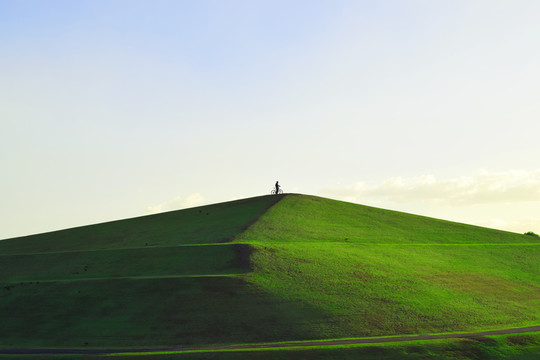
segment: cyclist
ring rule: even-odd
[[[276,181],[275,186],[275,194],[278,194],[279,192],[280,184],[279,186],[278,181]]]

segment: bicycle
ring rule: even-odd
[[[274,195],[276,194],[276,189],[274,188],[271,190],[271,194]],[[283,191],[280,187],[277,193],[278,194],[283,194]]]

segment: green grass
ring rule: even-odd
[[[533,237],[308,196],[287,195],[261,197],[20,238],[0,241],[0,347],[35,347],[147,348],[264,342],[486,330],[535,325],[540,322],[540,239]],[[321,350],[306,351],[304,356],[352,358],[363,350]],[[284,359],[305,353],[290,350],[273,353]],[[384,348],[383,354],[398,357],[403,351]]]
[[[290,195],[268,211],[264,216],[237,240],[252,244],[256,250],[251,258],[254,270],[250,281],[275,296],[317,307],[324,314],[319,318],[306,319],[318,331],[320,338],[355,336],[368,336],[475,330],[537,324],[540,318],[540,242],[532,243],[526,236],[324,199],[312,197]]]
[[[391,244],[495,244],[530,243],[539,244],[540,240],[533,237],[491,229],[441,220],[399,212],[317,197],[301,195],[288,195],[273,208],[264,215],[251,230],[243,234],[240,238],[250,240],[252,234],[261,242],[269,241],[297,242],[318,242],[331,243],[352,242],[356,243]]]
[[[235,341],[245,336],[256,341],[263,340],[265,331],[253,329],[258,322],[275,323],[278,328],[285,327],[284,321],[295,318],[296,306],[274,298],[245,282],[241,274],[249,271],[249,249],[247,245],[227,243],[238,233],[244,230],[280,198],[268,196],[71,229],[27,237],[0,241],[0,347],[110,346],[115,347],[165,346]],[[261,312],[259,306],[264,306],[265,311]]]
[[[246,283],[241,277],[204,277],[200,278],[182,278],[101,280],[72,282],[27,283],[15,285],[8,291],[3,290],[0,300],[2,323],[0,330],[0,347],[68,347],[127,348],[184,346],[244,341],[251,342],[260,342],[268,339],[285,340],[290,337],[313,336],[310,329],[298,324],[304,319],[299,314],[306,315],[306,310],[294,303],[275,298]],[[278,334],[268,334],[268,328],[281,329]],[[294,321],[295,326],[291,328],[290,321]],[[316,315],[317,310],[313,309],[311,314]]]
[[[360,345],[305,348],[281,348],[258,350],[199,352],[155,352],[151,354],[142,354],[132,355],[124,354],[120,356],[96,355],[0,355],[0,359],[15,359],[19,360],[42,359],[102,359],[165,360],[201,359],[208,360],[241,360],[245,359],[276,360],[349,359],[378,360],[382,359],[413,360],[433,359],[454,360],[476,359],[481,360],[506,359],[511,360],[536,360],[540,355],[540,333],[529,333],[527,334],[499,335],[465,339],[452,339],[376,344],[364,344]]]
[[[199,353],[195,353],[174,355],[170,354],[162,357],[148,357],[132,356],[133,359],[198,359],[210,360],[215,359],[226,360],[230,359],[240,360],[244,359],[293,360],[332,359],[348,360],[361,359],[365,360],[396,359],[414,360],[433,359],[453,360],[470,359],[496,359],[529,360],[537,359],[540,354],[540,333],[522,336],[516,335],[507,336],[485,337],[469,339],[454,339],[382,344],[375,345],[362,345],[331,347],[324,347],[309,349],[277,349],[262,351]]]
[[[43,281],[78,280],[102,278],[141,277],[152,277],[241,274],[249,271],[248,262],[248,249],[246,245],[239,245],[219,244],[221,245],[163,247],[105,250],[100,251],[68,252],[21,255],[0,256],[0,282],[11,283],[30,281]]]
[[[0,255],[37,253],[67,251],[80,251],[112,249],[176,246],[186,244],[211,244],[227,242],[240,232],[244,230],[261,215],[281,197],[263,196],[206,206],[157,214],[153,215],[86,226],[53,232],[11,239],[0,241]]]

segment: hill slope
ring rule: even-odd
[[[318,328],[322,337],[337,337],[476,330],[507,326],[537,324],[540,316],[540,247],[537,239],[522,235],[314,197],[290,195],[274,206],[236,240],[250,243],[257,249],[251,257],[254,271],[250,279],[255,284],[276,296],[294,300],[323,311],[321,318],[311,320],[313,326]]]
[[[9,240],[0,241],[0,318],[0,347],[60,346],[121,347],[182,346],[435,332],[476,330],[537,324],[540,317],[539,242],[531,237],[326,199],[300,195],[261,197]]]

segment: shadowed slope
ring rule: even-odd
[[[0,255],[11,254],[24,254],[52,252],[80,251],[129,248],[175,246],[189,244],[212,244],[226,242],[245,229],[277,201],[282,198],[278,196],[262,196],[252,198],[217,204],[187,209],[92,225],[0,241]]]
[[[297,303],[277,298],[254,286],[250,286],[242,277],[229,276],[219,277],[130,279],[10,284],[10,291],[0,288],[0,314],[2,321],[0,328],[0,348],[66,347],[71,348],[153,348],[235,343],[242,342],[259,342],[267,339],[284,341],[290,338],[315,337],[315,333],[302,324],[306,315],[318,316],[316,309],[300,308]]]
[[[267,338],[266,333],[258,324],[270,323],[280,329],[286,329],[290,320],[296,318],[296,305],[273,297],[255,287],[249,286],[241,275],[249,271],[249,245],[225,243],[250,225],[267,209],[283,197],[279,196],[266,196],[72,229],[22,238],[0,241],[0,347],[65,346],[69,347],[96,346],[123,347],[197,345],[245,340],[260,341]],[[308,328],[300,332],[282,331],[269,338],[285,340],[289,334],[310,333]]]
[[[82,227],[31,236],[0,241],[0,281],[7,283],[19,282],[100,279],[126,277],[157,277],[240,274],[249,270],[245,246],[224,243],[246,228],[280,198],[267,196],[241,200],[225,203]]]
[[[75,281],[87,279],[99,279],[129,277],[159,277],[238,274],[250,271],[241,253],[246,245],[219,244],[219,245],[165,247],[122,249],[60,253],[48,253],[24,255],[12,255],[0,256],[0,281],[9,282],[48,281]]]

